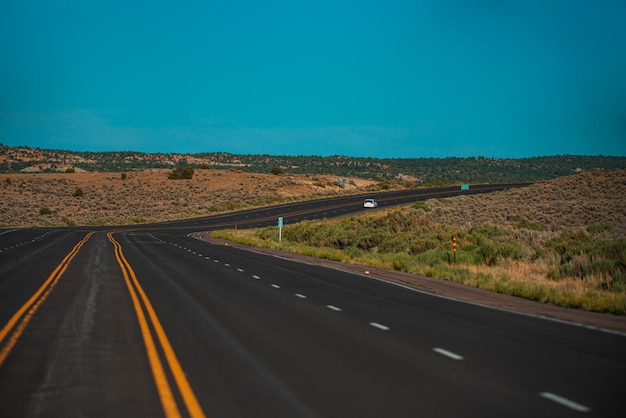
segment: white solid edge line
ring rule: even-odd
[[[622,336],[626,336],[626,332],[619,331],[581,323],[551,317],[539,314],[533,314],[500,307],[493,306],[486,304],[464,300],[448,296],[441,295],[424,290],[415,288],[399,283],[387,280],[383,278],[357,273],[337,267],[327,266],[325,268],[341,271],[345,273],[367,278],[403,288],[411,291],[435,297],[490,309],[519,315],[529,317],[580,327],[596,331],[618,335]],[[291,258],[275,254],[269,254],[257,251],[252,248],[247,248],[242,251],[248,251],[267,256],[283,259],[288,261],[295,262]],[[314,265],[312,263],[304,262],[304,264]],[[196,239],[208,242],[199,238],[193,237]],[[336,214],[336,211],[331,212]]]
[[[438,353],[454,360],[462,360],[465,358],[464,357],[457,354],[441,348],[433,348],[433,352],[434,351]]]
[[[485,308],[538,319],[574,326],[601,332],[623,336],[626,336],[626,332],[623,332],[600,327],[547,316],[540,314],[535,314],[517,311],[510,309],[494,306],[482,303],[465,300],[429,292],[425,290],[415,288],[378,277],[349,271],[338,268],[333,268],[336,270],[362,277],[385,283],[419,293],[439,298],[466,304],[483,307]]]
[[[539,395],[545,398],[553,401],[571,409],[580,412],[589,412],[590,408],[560,396],[553,393],[547,392],[541,392]]]
[[[390,330],[390,328],[384,325],[375,322],[371,322],[368,324],[376,328],[387,331],[388,330]]]

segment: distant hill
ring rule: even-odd
[[[226,153],[172,154],[150,154],[138,152],[79,152],[22,147],[11,147],[0,144],[0,173],[36,172],[62,172],[68,170],[98,172],[121,172],[150,169],[167,169],[186,165],[198,168],[230,169],[236,168],[253,173],[270,173],[273,168],[278,167],[286,174],[329,174],[337,176],[369,178],[377,180],[396,180],[414,182],[419,185],[461,183],[530,182],[551,179],[594,169],[604,169],[609,170],[626,169],[626,157],[561,155],[514,159],[476,157],[464,158],[425,158],[387,159],[334,156],[327,157],[313,156],[238,155]]]

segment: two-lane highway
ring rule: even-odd
[[[195,230],[204,229],[231,228],[235,226],[242,228],[254,228],[275,225],[278,217],[283,217],[285,225],[299,222],[305,220],[331,218],[353,214],[369,210],[363,208],[363,200],[368,197],[376,197],[380,208],[385,208],[433,198],[441,198],[462,195],[478,194],[499,191],[511,188],[524,187],[529,184],[521,183],[519,184],[498,184],[472,185],[469,190],[462,190],[457,186],[433,188],[410,189],[398,191],[384,192],[374,192],[365,194],[279,205],[250,210],[246,210],[214,216],[166,223],[160,226],[170,228]],[[155,229],[151,224],[150,229]]]
[[[197,240],[188,235],[193,221],[213,227],[234,219],[216,218],[184,222],[181,229],[174,222],[124,231],[54,230],[14,230],[0,235],[0,349],[8,353],[0,366],[0,417],[34,416],[215,416],[292,417],[537,416],[622,416],[626,406],[622,382],[626,372],[626,336],[492,309],[425,294],[372,278]],[[284,206],[279,213],[302,211]],[[29,315],[28,323],[18,332],[20,323]]]

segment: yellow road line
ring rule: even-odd
[[[80,242],[76,244],[55,269],[39,289],[31,297],[12,317],[4,327],[0,331],[0,345],[4,341],[8,334],[13,330],[13,332],[8,339],[6,344],[0,352],[0,366],[1,366],[19,339],[24,330],[38,309],[47,298],[56,284],[67,269],[71,261],[81,248],[95,232],[89,232]]]
[[[121,269],[136,312],[153,375],[166,417],[179,417],[180,414],[161,361],[145,314],[138,297],[140,297],[164,354],[169,369],[173,376],[180,394],[191,417],[205,417],[203,411],[189,383],[160,322],[147,296],[143,290],[132,268],[123,255],[121,245],[113,238],[113,234],[109,232],[108,237],[114,246],[116,259]]]

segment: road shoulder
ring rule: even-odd
[[[209,242],[215,245],[225,245],[249,251],[270,255],[313,265],[317,265],[349,272],[363,276],[395,283],[419,291],[495,308],[559,321],[563,321],[582,326],[615,332],[626,335],[626,317],[565,308],[475,288],[453,282],[406,273],[316,258],[274,249],[248,246],[221,239],[210,238],[208,231],[192,234],[192,237]]]

